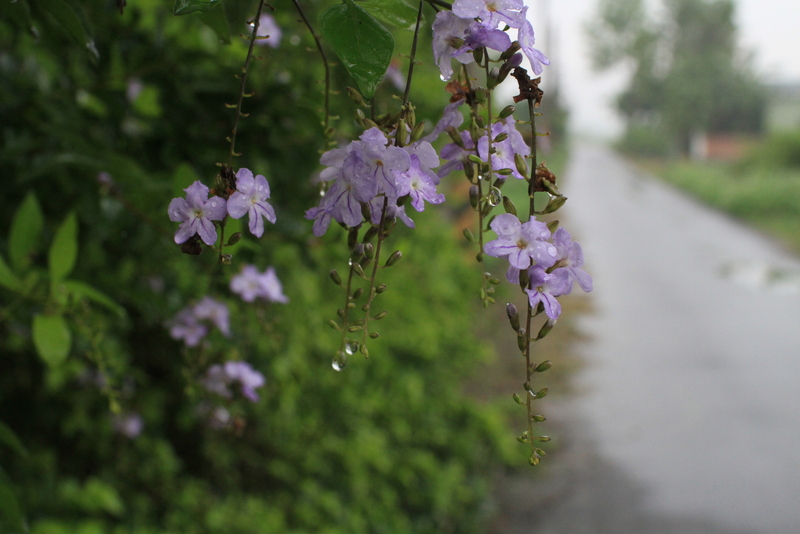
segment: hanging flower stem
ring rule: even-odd
[[[327,139],[331,138],[333,133],[330,129],[330,88],[331,82],[330,69],[330,65],[322,45],[320,37],[314,30],[303,10],[298,0],[292,0],[301,18],[308,29],[314,40],[318,51],[321,57],[325,72],[324,109],[323,128]]]

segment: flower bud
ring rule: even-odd
[[[229,239],[227,243],[227,246],[231,246],[237,243],[241,240],[242,236],[242,232],[237,232],[233,234],[232,234]]]
[[[332,281],[337,285],[341,286],[342,284],[342,280],[337,270],[336,269],[332,269],[329,273],[329,275]]]
[[[520,405],[524,405],[525,403],[517,393],[513,393],[512,397],[515,402]]]
[[[559,221],[558,220],[554,220],[547,223],[548,230],[552,233],[554,233],[557,229],[559,225]]]
[[[568,197],[561,196],[552,198],[547,205],[541,213],[546,214],[552,213],[556,211],[562,207],[565,203]]]
[[[372,243],[367,243],[363,245],[364,247],[364,252],[367,258],[372,259],[374,258],[374,247]]]
[[[537,439],[535,440],[542,442],[548,442],[552,439],[548,436],[539,436],[533,439]]]
[[[495,137],[493,141],[498,143],[503,141],[507,139],[508,137],[508,133],[506,132],[502,132]]]
[[[517,339],[519,351],[525,352],[527,345],[528,341],[527,337],[527,333],[524,328],[517,329],[518,333]]]
[[[483,47],[479,47],[473,51],[473,57],[475,61],[478,65],[480,65],[483,58],[484,49]]]
[[[354,261],[351,265],[352,270],[360,277],[366,279],[366,276],[363,269],[359,263]]]
[[[425,123],[424,122],[417,123],[414,127],[412,131],[411,138],[411,142],[413,143],[419,140],[422,136],[424,132],[424,127]]]
[[[332,320],[329,320],[327,324],[332,328],[335,330],[339,331],[340,329],[339,325],[335,321],[331,319]]]
[[[481,158],[474,154],[470,154],[467,158],[470,162],[477,164],[485,164]]]
[[[380,284],[375,288],[375,292],[376,294],[380,294],[384,292],[387,288],[386,284],[382,284],[384,283]]]
[[[463,233],[464,237],[470,242],[474,243],[475,242],[475,238],[472,232],[469,228],[464,228]]]
[[[517,51],[521,49],[521,45],[518,41],[514,41],[509,48],[502,53],[499,59],[502,61],[505,61],[512,57]]]
[[[341,308],[339,309],[337,309],[337,315],[340,317],[344,317],[345,315],[345,310]]]
[[[380,312],[371,318],[374,320],[380,320],[384,318],[388,313],[387,311],[382,311]]]
[[[407,143],[408,137],[408,131],[406,122],[404,120],[400,120],[397,127],[397,138],[398,146],[405,146]]]
[[[473,209],[477,209],[479,204],[480,198],[480,194],[479,189],[477,185],[472,185],[469,190],[469,197],[470,203]]]
[[[352,297],[352,299],[355,300],[359,298],[363,293],[363,288],[358,288],[353,292]]]
[[[516,208],[514,204],[508,196],[503,196],[503,206],[506,212],[516,216],[517,212]]]
[[[502,110],[501,111],[498,116],[499,119],[504,119],[514,114],[516,107],[513,105],[508,105]]]
[[[543,372],[551,368],[552,364],[551,360],[546,360],[538,365],[535,369],[535,372]]]
[[[219,259],[219,263],[225,265],[231,265],[232,261],[232,255],[230,254],[221,254],[220,258]]]
[[[515,154],[514,158],[517,171],[524,177],[527,177],[528,167],[523,155],[516,153]]]
[[[475,124],[480,128],[485,128],[486,122],[485,124],[485,120],[482,115],[477,115],[475,118]]]
[[[470,182],[474,181],[475,174],[475,170],[473,165],[468,161],[463,161],[462,164],[465,175]]]
[[[373,226],[369,228],[368,228],[363,237],[362,240],[363,243],[368,243],[377,235],[379,231],[377,227]]]
[[[542,422],[546,420],[546,417],[542,415],[537,414],[531,416],[531,420],[534,422]]]
[[[532,394],[533,398],[538,399],[545,397],[548,393],[548,388],[543,388],[534,394]]]
[[[356,89],[352,87],[348,86],[346,90],[350,98],[355,104],[361,106],[366,107],[368,106],[360,92]]]
[[[536,466],[540,463],[540,459],[538,455],[538,454],[533,453],[529,458],[529,464],[532,466]]]
[[[555,324],[555,321],[548,320],[541,328],[537,335],[537,340],[543,339],[552,329]]]
[[[376,339],[379,337],[379,333],[377,332],[371,332],[369,335],[370,338],[372,339]]]
[[[402,256],[402,252],[400,250],[396,250],[398,251],[393,252],[386,261],[384,267],[389,267],[393,265],[398,261],[400,260]]]
[[[511,325],[513,330],[518,331],[520,330],[520,325],[518,312],[516,306],[512,303],[508,303],[506,307],[506,312]]]

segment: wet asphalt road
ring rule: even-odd
[[[565,212],[571,231],[583,245],[587,270],[594,276],[593,312],[580,320],[582,329],[591,338],[579,347],[587,365],[576,376],[578,395],[550,407],[549,421],[562,421],[562,428],[552,427],[548,432],[563,435],[564,448],[547,459],[543,478],[546,483],[535,492],[534,504],[519,505],[527,512],[526,531],[541,534],[795,534],[800,533],[800,262],[758,233],[703,206],[639,171],[605,148],[579,145],[574,150],[563,189],[569,199]]]

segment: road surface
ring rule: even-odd
[[[800,534],[800,262],[760,234],[641,173],[607,149],[593,146],[576,146],[562,188],[569,199],[564,214],[574,235],[583,245],[587,271],[594,275],[593,311],[579,323],[590,339],[579,347],[586,363],[575,379],[579,393],[574,398],[551,407],[547,422],[562,420],[564,428],[550,427],[548,434],[563,434],[565,447],[547,458],[540,487],[526,505],[531,532],[538,534]]]

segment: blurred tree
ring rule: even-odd
[[[596,68],[602,70],[621,64],[633,69],[627,89],[617,99],[617,108],[628,120],[628,136],[643,129],[661,130],[660,135],[649,135],[654,140],[668,140],[673,148],[684,154],[688,152],[692,135],[697,132],[725,133],[734,132],[754,132],[760,130],[765,100],[757,80],[752,74],[749,59],[736,49],[736,28],[734,22],[734,3],[730,0],[664,0],[663,20],[655,21],[648,14],[643,0],[601,0],[597,19],[586,28],[594,42],[593,59]]]

